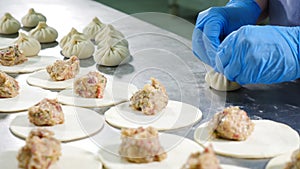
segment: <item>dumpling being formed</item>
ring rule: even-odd
[[[97,17],[94,17],[92,21],[83,29],[83,33],[87,36],[87,38],[92,40],[95,39],[96,35],[105,25],[105,24],[100,21]]]
[[[18,39],[14,42],[19,46],[19,48],[25,56],[37,56],[41,49],[41,45],[40,45],[39,41],[38,41],[34,38],[30,37],[25,34],[21,32],[20,31]]]
[[[72,28],[70,32],[65,36],[61,39],[59,44],[61,48],[62,48],[72,40],[70,39],[74,36],[72,35],[81,35],[83,37],[87,37],[82,33],[78,32],[75,28]]]
[[[114,28],[111,24],[107,24],[109,25],[105,25],[103,29],[97,33],[96,37],[95,35],[95,40],[96,44],[98,44],[104,39],[108,36],[112,36],[118,39],[124,39],[125,36],[119,31]]]
[[[18,45],[14,45],[6,48],[0,49],[0,64],[6,66],[11,66],[21,64],[27,61],[28,61],[27,57],[23,55],[23,54],[19,49]]]
[[[108,66],[115,66],[129,62],[130,54],[128,47],[128,46],[123,45],[120,43],[115,43],[117,42],[113,39],[108,39],[110,40],[105,41],[102,46],[99,47],[96,51],[94,55],[94,59],[96,63],[101,65]]]
[[[64,56],[68,58],[74,55],[78,57],[80,59],[85,59],[90,57],[93,55],[95,48],[93,43],[89,40],[85,38],[80,35],[73,35],[71,39],[69,43],[68,43],[62,48],[62,52]]]
[[[56,41],[56,40],[58,36],[58,32],[54,28],[47,25],[46,22],[39,22],[38,26],[34,29],[29,32],[29,36],[34,38],[40,42],[41,43],[48,43]]]
[[[25,16],[22,17],[21,21],[24,27],[36,27],[39,23],[40,22],[46,22],[46,18],[43,14],[35,12],[36,11],[32,8],[30,8],[28,12]]]
[[[206,74],[205,79],[206,83],[212,88],[218,91],[232,91],[240,89],[241,87],[238,83],[230,81],[222,74],[214,71],[210,71]]]
[[[21,26],[18,20],[17,20],[9,13],[5,13],[3,17],[0,20],[0,34],[13,34],[18,32]]]

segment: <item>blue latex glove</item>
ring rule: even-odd
[[[251,24],[255,24],[261,12],[261,10],[257,3],[253,0],[231,0],[226,6],[222,7],[213,7],[199,13],[193,35],[193,51],[196,56],[201,60],[207,64],[214,66],[215,64],[215,52],[220,43],[220,39],[224,39],[228,34],[244,25]]]
[[[226,38],[219,47],[216,58],[216,71],[223,73],[229,80],[234,81],[242,85],[247,84],[261,83],[268,84],[294,80],[300,77],[300,65],[299,54],[300,46],[299,42],[300,36],[300,27],[267,26],[252,26],[248,25],[240,28],[238,31],[234,32],[228,36]]]

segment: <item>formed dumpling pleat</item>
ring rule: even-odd
[[[29,32],[29,36],[34,38],[40,42],[41,43],[48,43],[56,41],[56,40],[58,36],[58,32],[54,28],[47,25],[46,22],[39,22],[38,26],[34,29],[33,29]]]
[[[46,22],[46,18],[43,14],[35,12],[36,11],[32,8],[30,8],[28,12],[25,16],[22,17],[21,21],[24,27],[35,27],[39,24],[38,23],[42,21],[42,22]]]
[[[233,91],[241,88],[241,87],[238,83],[230,81],[222,74],[212,70],[208,72],[205,77],[205,80],[210,87],[216,90],[221,91]]]
[[[34,38],[30,37],[25,34],[21,32],[20,34],[19,32],[19,36],[18,38],[15,42],[19,47],[19,48],[25,56],[34,56],[38,55],[39,51],[41,50],[41,46],[39,42],[39,41]]]
[[[124,39],[125,36],[119,31],[114,28],[111,24],[107,24],[109,25],[105,25],[103,29],[97,33],[96,38],[95,36],[95,40],[96,44],[98,44],[109,35],[113,35],[115,37],[119,39]]]
[[[75,28],[72,28],[70,32],[65,36],[61,39],[59,44],[62,49],[67,43],[69,43],[73,35],[80,35],[84,37],[87,37],[82,33],[78,32]]]
[[[9,13],[5,13],[3,17],[0,20],[0,34],[13,34],[18,32],[21,26],[21,25],[18,20],[17,20]]]
[[[65,57],[69,58],[74,55],[78,57],[79,59],[83,59],[91,57],[93,55],[95,48],[92,42],[89,40],[85,38],[80,35],[73,35],[71,39],[69,43],[68,43],[63,47],[62,52]]]
[[[87,38],[92,40],[95,39],[97,33],[104,28],[105,24],[100,21],[97,17],[94,17],[92,21],[83,29],[83,33],[87,36]]]
[[[128,47],[120,44],[121,43],[115,43],[113,39],[109,39],[111,40],[104,41],[106,42],[98,48],[95,53],[94,55],[94,59],[96,63],[101,65],[108,66],[115,66],[129,62],[130,54]]]

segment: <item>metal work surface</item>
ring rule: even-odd
[[[252,119],[269,119],[287,124],[296,130],[300,133],[300,103],[297,98],[300,92],[300,81],[271,85],[247,85],[235,92],[218,92],[210,89],[204,82],[204,77],[207,71],[204,64],[197,59],[193,54],[191,50],[191,41],[135,18],[93,1],[87,0],[28,0],[24,1],[14,0],[9,1],[0,1],[0,17],[6,12],[10,12],[14,17],[20,21],[22,16],[26,14],[29,8],[33,8],[37,11],[43,13],[47,18],[47,24],[57,30],[59,34],[58,41],[71,30],[72,26],[80,31],[96,16],[104,23],[110,23],[123,33],[129,42],[129,46],[132,57],[131,61],[127,64],[117,67],[107,67],[96,65],[92,58],[81,60],[81,66],[93,70],[98,70],[118,80],[133,83],[139,88],[149,81],[150,77],[155,77],[161,81],[165,86],[168,92],[170,99],[184,102],[196,106],[203,112],[203,116],[202,120],[193,126],[167,132],[184,136],[193,139],[193,132],[196,127],[211,118],[213,114],[223,109],[225,106],[234,105],[240,106],[247,111]],[[11,150],[17,150],[26,142],[16,137],[9,131],[9,125],[11,121],[18,113],[0,113],[0,152]],[[253,160],[240,159],[218,156],[222,163],[227,164],[231,164],[256,169],[263,169],[269,159]],[[50,55],[62,59],[61,50],[57,43],[44,45],[44,49],[39,53],[42,55]],[[76,145],[96,153],[98,148],[92,139],[85,139],[64,144]],[[21,85],[26,85],[27,74],[20,75],[12,75],[21,81]],[[108,130],[116,130],[106,124],[101,135],[108,134],[102,139],[110,138]],[[162,14],[160,15],[148,13],[143,15],[147,15],[150,17],[169,17],[173,19],[172,16]],[[101,114],[108,108],[94,109]],[[54,96],[57,91],[51,91]]]

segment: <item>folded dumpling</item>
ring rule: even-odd
[[[130,54],[128,47],[129,46],[122,45],[121,43],[117,43],[113,40],[115,39],[110,39],[106,41],[99,47],[98,45],[98,48],[94,54],[94,59],[96,63],[101,65],[108,66],[115,66],[129,62]]]
[[[69,43],[68,43],[63,47],[62,52],[65,57],[69,58],[74,55],[78,57],[79,59],[83,59],[91,57],[93,55],[95,48],[93,43],[89,40],[85,38],[80,35],[74,35],[71,39]]]
[[[59,44],[62,49],[66,44],[70,42],[73,35],[80,35],[84,37],[87,37],[82,33],[78,32],[75,28],[72,28],[70,32],[65,36],[61,39]]]
[[[106,25],[100,21],[97,17],[94,17],[92,21],[83,29],[83,33],[87,36],[87,38],[92,40],[95,39],[96,34]]]
[[[30,37],[25,34],[21,32],[20,31],[18,39],[14,42],[19,46],[20,51],[22,51],[23,55],[28,56],[34,56],[38,55],[39,51],[41,50],[41,46],[39,42],[39,41],[34,38]]]
[[[206,74],[205,79],[206,83],[212,88],[218,91],[233,91],[241,88],[241,87],[238,83],[230,81],[222,74],[214,71],[210,71]]]
[[[109,25],[105,25],[103,29],[97,33],[96,38],[95,36],[95,40],[96,44],[98,44],[109,35],[112,36],[113,36],[118,39],[124,39],[125,36],[119,31],[114,28],[111,24],[107,24]]]
[[[9,13],[5,13],[3,17],[0,20],[0,34],[13,34],[18,32],[21,26],[21,25],[18,20],[17,20]]]
[[[36,11],[32,8],[31,7],[26,15],[22,17],[21,21],[24,27],[35,27],[37,26],[39,22],[44,21],[42,22],[46,22],[46,18],[43,14],[35,12]]]
[[[38,26],[34,29],[33,29],[29,32],[29,36],[34,38],[40,42],[41,43],[48,43],[56,41],[56,40],[58,36],[58,32],[54,28],[47,25],[46,22],[39,22]]]

